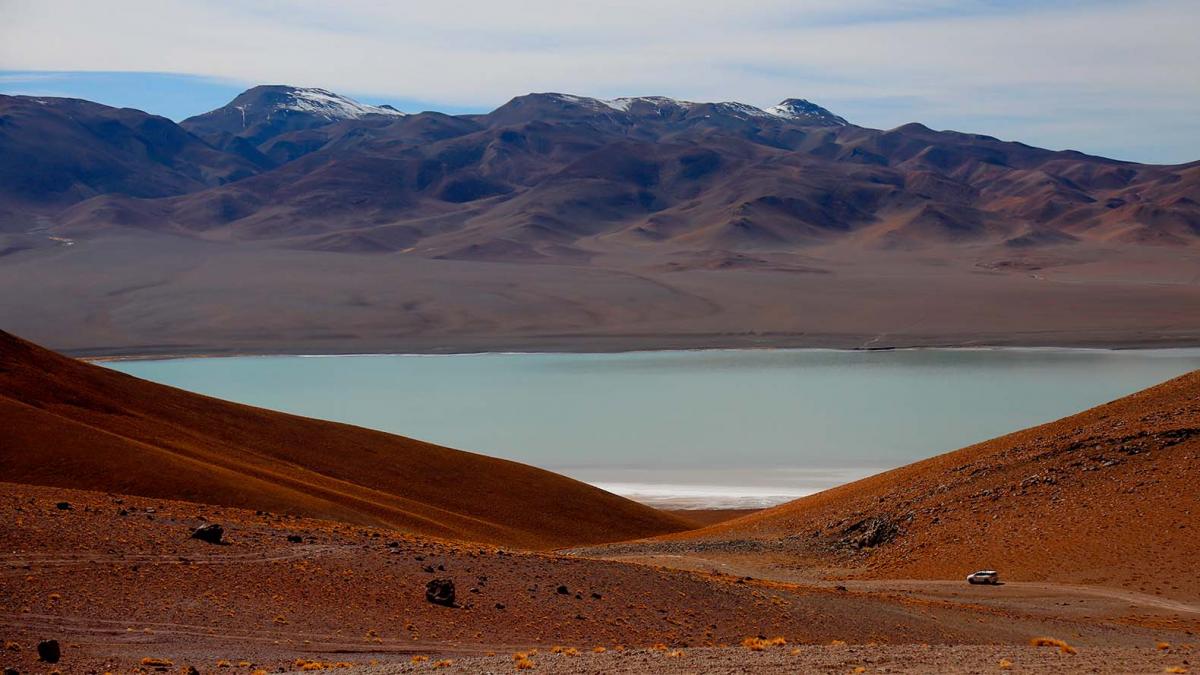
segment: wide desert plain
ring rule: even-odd
[[[707,524],[651,509],[538,469],[344,425],[300,418],[190,394],[64,357],[4,333],[0,342],[0,409],[4,420],[2,513],[4,665],[22,672],[101,672],[156,671],[243,672],[359,668],[367,672],[508,672],[517,669],[562,672],[1186,672],[1195,665],[1200,596],[1193,568],[1200,551],[1194,516],[1200,504],[1194,483],[1200,469],[1200,374],[1194,373],[1053,423],[1018,432],[764,511]],[[985,565],[1003,570],[1001,586],[967,586],[964,574]],[[452,602],[429,602],[426,588],[435,579],[455,582]],[[57,639],[63,656],[55,665],[38,660],[37,644]],[[221,545],[190,537],[196,527],[220,524]],[[1034,638],[1052,638],[1068,646],[1033,646]]]

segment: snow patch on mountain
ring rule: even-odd
[[[783,101],[778,105],[767,108],[765,112],[771,115],[785,119],[806,121],[810,120],[822,122],[831,126],[848,126],[849,122],[843,118],[818,105],[804,99],[797,99],[791,98]]]
[[[673,111],[691,110],[701,106],[709,106],[726,115],[748,118],[773,118],[835,126],[848,126],[848,121],[820,106],[803,99],[787,99],[775,106],[765,109],[739,102],[700,103],[659,96],[623,97],[611,99],[600,99],[567,94],[551,94],[555,99],[564,104],[586,107],[600,111],[609,110],[630,114],[635,107],[646,107],[663,114]]]
[[[352,99],[318,88],[295,88],[290,90],[276,108],[282,110],[288,110],[312,114],[331,120],[356,119],[369,115],[404,116],[407,114],[388,106],[374,106],[360,103]]]

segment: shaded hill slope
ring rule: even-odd
[[[1194,573],[1200,550],[1200,370],[1127,397],[1063,419],[919,462],[746,517],[668,539],[680,540],[769,540],[777,543],[785,560],[859,568],[858,576],[885,578],[956,579],[975,569],[995,568],[1007,579],[1119,586],[1170,597],[1200,598],[1200,578]]]
[[[680,519],[541,469],[356,427],[293,416],[222,401],[151,383],[67,358],[0,331],[0,473],[7,481],[183,500],[327,518],[368,525],[386,526],[424,535],[539,548],[648,536],[688,527]]]

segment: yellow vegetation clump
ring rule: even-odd
[[[1000,669],[1006,670],[1011,669],[1013,665],[1011,661],[1006,658],[1001,658],[998,665]]]
[[[667,653],[667,657],[674,658],[679,658],[685,656],[685,651],[677,649]]]
[[[763,651],[767,646],[767,641],[761,638],[755,637],[746,637],[741,643],[743,647],[752,651]]]
[[[432,667],[436,669],[439,668],[445,668],[449,667],[453,665],[453,661],[449,659],[443,659],[433,663]]]
[[[1160,641],[1155,644],[1157,650],[1165,651],[1170,649],[1170,644],[1164,641]]]
[[[168,659],[151,657],[145,657],[141,659],[141,665],[152,667],[170,667],[174,665],[173,662]]]
[[[419,663],[428,661],[429,657],[425,655],[414,655],[411,659],[412,664]]]
[[[1046,646],[1057,647],[1063,654],[1076,654],[1078,650],[1064,641],[1059,639],[1048,637],[1037,637],[1030,640],[1030,644],[1035,647]]]
[[[603,653],[607,651],[605,647],[601,646],[596,646],[592,648],[592,652],[598,654],[599,654]]]

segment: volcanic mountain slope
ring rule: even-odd
[[[1112,586],[1179,599],[1200,600],[1200,580],[1194,569],[1200,555],[1200,430],[1200,370],[1138,393],[1060,420],[942,455],[748,516],[668,539],[690,542],[667,547],[713,551],[723,548],[713,542],[770,542],[781,563],[793,567],[850,569],[849,577],[900,579],[958,579],[971,570],[990,568],[1000,570],[1004,579]]]
[[[130,109],[120,109],[76,99],[12,96],[0,96],[0,231],[22,232],[44,224],[21,214],[50,213],[57,208],[99,195],[114,194],[148,198],[185,194],[255,174],[260,168],[242,158],[217,150],[165,118]]]
[[[532,467],[346,425],[308,419],[225,402],[144,381],[66,358],[0,331],[0,472],[8,481],[202,502],[341,520],[436,536],[527,547],[552,547],[587,541],[612,541],[685,529],[686,523],[671,516],[570,479]]]
[[[181,127],[217,147],[248,155],[255,155],[265,142],[284,133],[313,129],[344,120],[357,120],[372,116],[387,118],[403,117],[405,114],[389,106],[366,105],[352,99],[318,88],[300,88],[281,85],[260,85],[245,91],[225,106],[187,119],[180,123]],[[285,161],[293,157],[276,152],[267,154],[272,162]]]

